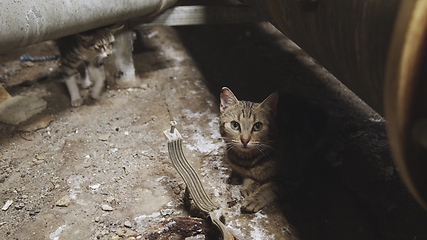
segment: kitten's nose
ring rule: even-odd
[[[250,140],[251,139],[241,139],[242,144],[246,147]]]

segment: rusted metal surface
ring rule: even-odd
[[[427,90],[427,71],[425,67],[427,63],[427,1],[409,0],[402,2],[395,28],[386,70],[385,87],[385,115],[388,122],[388,133],[396,165],[399,170],[400,175],[409,190],[418,202],[427,210],[427,149],[425,143],[427,139],[427,104],[426,106],[427,98],[426,94]]]
[[[374,109],[381,114],[383,113],[383,98],[384,72],[388,49],[395,20],[400,0],[351,0],[347,1],[337,0],[247,0],[250,5],[264,14],[279,30],[296,43]]]

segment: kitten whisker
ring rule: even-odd
[[[234,144],[227,143],[226,146],[227,151],[232,150],[236,147],[235,146]]]
[[[105,58],[98,55],[97,57],[96,55],[96,59],[95,59],[97,67],[103,66],[105,62]]]
[[[275,148],[275,147],[269,144],[260,143],[259,145],[266,149],[270,150],[274,150]]]
[[[264,148],[258,145],[258,146],[255,147],[255,149],[263,155],[263,156],[268,157],[272,155],[270,150],[269,152],[267,148]]]

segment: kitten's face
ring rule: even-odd
[[[278,93],[273,93],[261,103],[254,103],[246,101],[239,101],[229,89],[224,87],[221,92],[220,99],[221,103],[220,108],[220,132],[227,144],[227,148],[243,152],[249,152],[253,151],[262,152],[266,151],[271,148],[276,139],[277,132],[274,120],[278,98]]]
[[[104,59],[112,54],[113,47],[115,39],[113,34],[109,33],[108,33],[101,37],[97,39],[96,39],[91,47],[93,50],[97,52],[98,56],[102,59]]]
[[[112,28],[107,28],[107,27],[94,30],[88,32],[83,34],[79,34],[80,40],[85,48],[90,50],[96,53],[96,63],[101,66],[105,61],[107,57],[111,55],[113,51],[114,42],[115,42],[114,32],[122,28],[122,26],[118,27]]]

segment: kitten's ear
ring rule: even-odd
[[[89,34],[78,33],[77,35],[82,42],[89,42],[93,40],[93,36]]]
[[[109,31],[113,34],[118,31],[122,29],[123,27],[124,29],[124,24],[116,24],[108,27]]]
[[[271,94],[258,106],[261,107],[266,108],[274,114],[272,115],[275,115],[277,110],[277,106],[279,98],[279,94],[276,92],[275,92]]]
[[[225,87],[223,87],[221,91],[220,98],[220,110],[221,112],[225,110],[228,107],[237,103],[238,101],[238,100],[229,88]]]

